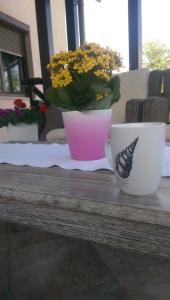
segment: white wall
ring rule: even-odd
[[[67,34],[66,27],[65,8],[65,1],[63,0],[51,0],[51,11],[52,23],[53,37],[54,49],[54,53],[56,53],[62,50],[67,50]]]
[[[145,99],[147,95],[148,87],[148,76],[149,74],[148,69],[142,69],[138,70],[134,70],[128,72],[120,73],[120,90],[121,96],[118,102],[113,105],[112,108],[112,122],[124,122],[125,120],[125,114],[126,102],[131,99],[135,98],[136,99]]]

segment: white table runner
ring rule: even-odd
[[[37,167],[50,167],[56,165],[65,169],[77,169],[87,171],[93,171],[101,169],[106,169],[111,170],[110,166],[105,158],[99,160],[89,161],[81,161],[73,160],[70,156],[69,148],[67,144],[55,144],[57,143],[49,144],[34,144],[30,143],[24,144],[18,144],[20,143],[12,144],[5,143],[0,145],[0,163],[7,163],[15,165],[27,165]],[[170,176],[170,147],[166,146],[165,149],[164,159],[163,163],[162,176]]]
[[[109,165],[105,158],[103,159],[91,161],[78,161],[71,158],[70,155],[69,149],[67,144],[55,144],[57,143],[49,144],[31,144],[33,143],[21,144],[17,143],[15,144],[5,143],[0,145],[0,163],[8,163],[16,165],[27,165],[37,167],[50,167],[56,165],[65,169],[77,169],[87,171],[92,171],[100,169],[107,169],[111,170]]]

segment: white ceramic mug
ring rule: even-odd
[[[145,195],[154,193],[157,189],[161,178],[161,174],[163,154],[165,147],[165,129],[166,125],[163,123],[144,123],[121,123],[112,125],[111,132],[111,140],[107,142],[105,149],[106,151],[106,156],[115,173],[120,190],[126,193],[134,195]]]

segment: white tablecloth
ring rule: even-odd
[[[0,163],[8,163],[16,165],[26,165],[38,167],[49,167],[57,165],[58,166],[67,169],[78,169],[86,171],[92,171],[100,169],[107,169],[111,170],[110,166],[105,158],[103,159],[91,161],[81,161],[73,160],[70,156],[69,148],[67,144],[55,144],[57,143],[49,144],[31,144],[33,143],[21,144],[17,143],[15,144],[5,143],[0,145]]]
[[[54,143],[52,144],[34,144],[30,143],[24,144],[18,144],[20,143],[12,144],[5,143],[0,145],[0,163],[7,163],[15,165],[26,165],[38,167],[50,167],[56,165],[65,169],[77,169],[87,171],[93,171],[101,169],[105,169],[112,170],[105,158],[99,160],[89,161],[81,161],[73,160],[70,156],[68,145],[66,144],[63,145]],[[162,176],[170,176],[170,147],[166,146],[165,151],[162,172]]]

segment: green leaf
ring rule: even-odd
[[[116,101],[117,103],[121,95],[120,92],[120,79],[118,75],[114,76],[113,76],[108,84],[108,88],[109,86],[112,91],[112,94],[111,107]]]
[[[75,109],[74,104],[73,104],[70,96],[66,89],[62,88],[57,88],[49,87],[47,90],[46,94],[48,101],[52,104],[53,104],[59,108],[63,110],[73,110]]]
[[[75,83],[67,87],[59,88],[55,88],[51,87],[47,90],[46,94],[48,101],[52,104],[56,105],[60,109],[69,111],[74,110],[82,111],[84,110],[103,109],[107,109],[111,107],[113,103],[118,101],[120,96],[120,81],[118,76],[114,76],[107,85],[103,82],[97,83],[90,83],[79,86],[77,83]],[[103,93],[108,95],[100,101],[96,101],[96,97],[97,93]]]
[[[93,100],[87,108],[87,110],[92,110],[90,109],[95,110],[106,109],[110,108],[111,105],[112,95],[111,93],[109,96],[102,98],[103,99],[98,101],[94,100]]]

